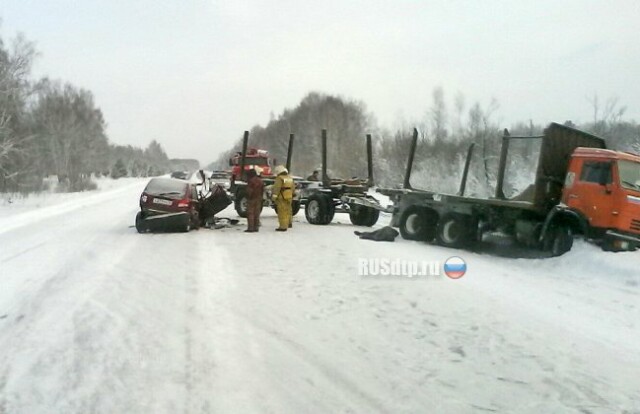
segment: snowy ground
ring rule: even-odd
[[[186,234],[137,234],[132,226],[143,181],[122,181],[119,185],[24,211],[6,213],[7,205],[0,206],[0,413],[604,413],[640,413],[640,253],[606,253],[580,242],[565,257],[547,259],[513,259],[447,249],[399,239],[393,244],[358,240],[345,215],[329,226],[309,226],[300,211],[291,232],[277,234],[275,214],[265,211],[261,233],[245,235],[243,227],[196,231]],[[377,258],[444,261],[453,254],[466,259],[468,274],[456,281],[443,276],[370,278],[358,275],[359,259]],[[231,208],[224,214],[236,217]]]

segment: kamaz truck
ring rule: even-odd
[[[437,243],[444,246],[460,248],[484,241],[489,233],[500,234],[522,245],[543,250],[556,257],[570,250],[576,236],[592,241],[609,251],[635,250],[640,244],[640,155],[606,149],[604,138],[568,126],[552,123],[545,130],[542,136],[510,136],[506,129],[503,137],[494,198],[468,197],[464,195],[472,149],[468,153],[458,194],[445,194],[411,187],[410,181],[418,134],[415,129],[402,189],[378,189],[381,193],[389,196],[394,202],[392,225],[398,227],[403,238]],[[521,140],[542,140],[534,182],[522,193],[510,198],[505,197],[503,189],[510,142]]]

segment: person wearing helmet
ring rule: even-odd
[[[281,165],[277,165],[274,171],[276,177],[272,194],[272,199],[275,203],[278,217],[279,226],[275,231],[286,231],[287,229],[292,227],[292,204],[295,188],[293,179],[289,174],[285,166]]]
[[[248,228],[244,232],[259,232],[259,219],[262,208],[263,196],[263,191],[264,185],[262,179],[260,178],[258,168],[254,169],[247,170],[247,176],[248,178],[246,190],[247,198],[247,218]]]

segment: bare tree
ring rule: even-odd
[[[616,131],[616,126],[620,124],[626,111],[627,107],[619,104],[619,98],[615,96],[608,98],[604,104],[604,107],[601,107],[601,103],[597,93],[591,98],[587,98],[592,106],[593,114],[593,120],[590,129],[596,134],[605,137],[612,137]]]
[[[433,100],[432,106],[429,112],[430,116],[431,135],[436,142],[442,142],[447,138],[448,134],[447,126],[448,118],[446,106],[444,98],[444,92],[442,87],[438,87],[434,89],[432,94]]]
[[[30,72],[32,63],[36,55],[33,45],[20,34],[12,43],[11,51],[5,48],[2,39],[0,39],[0,173],[1,185],[0,190],[7,191],[10,184],[18,191],[21,178],[31,172],[30,151],[29,143],[30,137],[26,120],[26,102],[31,92],[31,88],[28,76]]]
[[[32,112],[34,126],[46,168],[58,175],[60,182],[68,181],[69,189],[75,191],[83,189],[90,177],[91,173],[96,171],[96,160],[101,157],[99,151],[109,144],[104,130],[105,124],[101,111],[94,104],[92,94],[86,90],[78,89],[69,84],[62,85],[45,79],[40,86],[38,96]]]

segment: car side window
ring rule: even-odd
[[[587,182],[602,184],[608,184],[612,183],[611,168],[611,162],[606,162],[586,161],[583,165],[580,177],[580,181]]]

